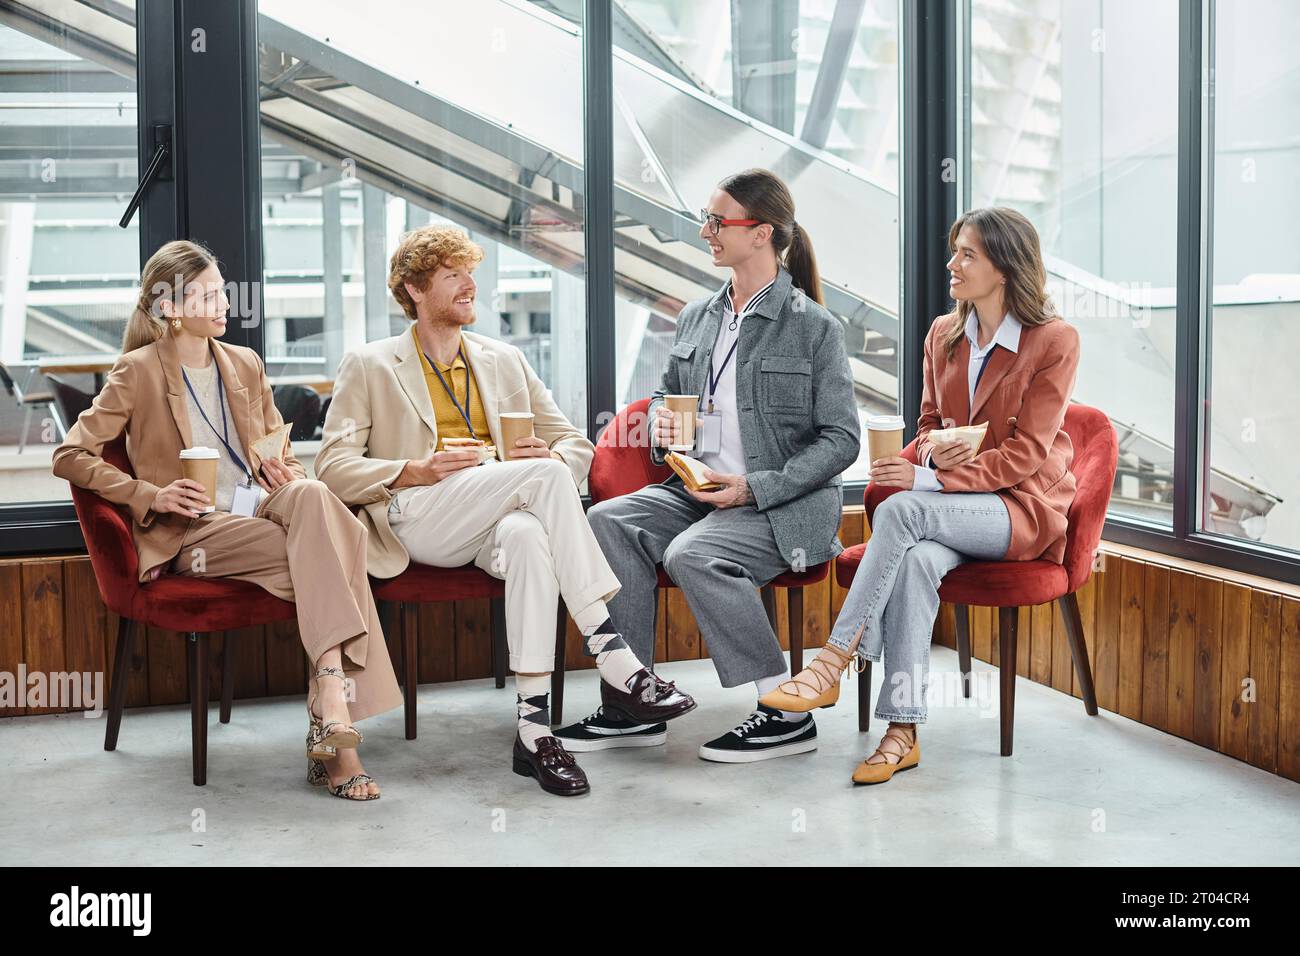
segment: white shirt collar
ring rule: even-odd
[[[1022,326],[1020,322],[1009,313],[1005,315],[993,338],[983,351],[979,349],[977,341],[978,329],[978,316],[973,308],[966,321],[965,333],[971,344],[972,352],[977,352],[981,355],[990,350],[994,344],[1001,345],[1014,353],[1018,352],[1018,348]]]

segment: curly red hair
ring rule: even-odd
[[[412,231],[404,235],[391,259],[387,286],[410,320],[417,319],[415,303],[405,287],[407,283],[422,291],[426,290],[434,272],[441,266],[474,269],[484,258],[483,249],[471,240],[465,232],[451,227],[426,226]]]

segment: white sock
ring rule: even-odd
[[[626,690],[631,677],[645,668],[614,627],[603,601],[597,601],[572,616],[583,635],[587,654],[595,657],[598,671],[602,679],[614,687]]]
[[[536,752],[536,742],[539,738],[552,735],[549,723],[549,694],[551,683],[550,675],[534,676],[516,675],[518,732],[523,743],[530,752]]]
[[[779,674],[757,680],[755,684],[759,698],[778,689],[779,685],[791,677],[788,669]],[[783,718],[792,721],[798,721],[804,718],[804,713],[781,711]]]

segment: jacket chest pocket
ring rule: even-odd
[[[796,357],[766,356],[761,359],[760,368],[761,385],[765,409],[772,411],[807,411],[811,408],[812,364],[810,359]]]
[[[675,367],[680,389],[689,390],[691,386],[692,365],[694,353],[696,352],[696,344],[692,342],[681,341],[673,344],[670,353],[670,360]]]

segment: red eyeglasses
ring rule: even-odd
[[[701,208],[699,215],[702,223],[707,224],[712,235],[717,236],[721,227],[726,226],[754,226],[760,224],[760,220],[752,219],[727,219]]]

